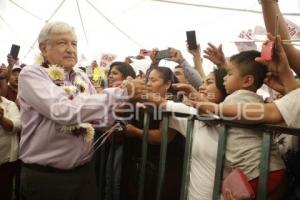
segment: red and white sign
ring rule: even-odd
[[[113,54],[107,53],[103,53],[101,58],[100,61],[100,67],[107,68],[108,70],[108,68],[112,62],[116,59],[117,56]]]

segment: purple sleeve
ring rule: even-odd
[[[21,107],[21,109],[33,109],[35,110],[45,117],[50,119],[57,123],[65,125],[98,120],[102,120],[107,117],[108,117],[114,104],[123,100],[127,96],[124,90],[106,92],[102,94],[96,94],[88,96],[83,96],[74,100],[70,100],[62,88],[55,85],[45,72],[37,67],[26,67],[21,73],[19,79],[19,96]]]

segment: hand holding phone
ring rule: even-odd
[[[186,33],[188,48],[192,50],[198,49],[197,48],[196,34],[195,31],[187,31]]]
[[[155,58],[157,59],[155,60],[162,60],[160,59],[170,58],[171,57],[170,50],[169,49],[165,49],[165,50],[158,51]]]
[[[20,50],[20,46],[18,45],[12,44],[11,49],[9,54],[11,55],[13,59],[17,60],[18,59],[18,55]]]
[[[265,43],[262,46],[261,54],[261,58],[266,61],[268,61],[272,60],[274,48],[274,41],[269,41]]]

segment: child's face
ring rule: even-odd
[[[231,62],[228,65],[227,70],[227,74],[224,78],[224,84],[226,91],[228,94],[232,94],[234,92],[238,90],[243,89],[243,78],[240,74],[239,70],[237,68],[236,64],[235,64]]]

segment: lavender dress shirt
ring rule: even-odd
[[[76,136],[63,133],[62,128],[65,125],[69,125],[84,122],[98,121],[100,120],[104,123],[111,123],[114,119],[112,113],[113,106],[118,103],[127,99],[127,92],[119,88],[106,89],[102,94],[97,94],[94,88],[91,84],[87,76],[83,72],[77,71],[65,72],[65,84],[71,84],[77,73],[88,85],[88,91],[91,95],[81,97],[70,100],[62,88],[56,85],[49,77],[45,68],[38,65],[25,67],[20,74],[19,79],[19,92],[18,97],[20,102],[21,112],[21,119],[22,127],[19,157],[24,163],[31,164],[36,164],[45,166],[49,166],[60,169],[70,169],[84,164],[89,161],[91,157],[90,152],[92,144],[85,141],[82,135]]]

